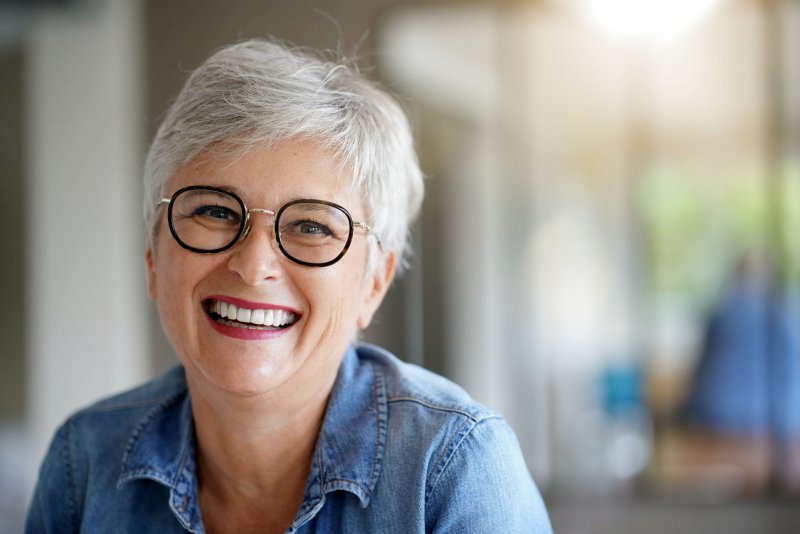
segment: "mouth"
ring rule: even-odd
[[[298,314],[288,310],[274,307],[268,308],[249,308],[209,297],[203,303],[203,307],[208,316],[216,323],[223,326],[250,330],[273,331],[279,331],[291,327],[299,318]]]

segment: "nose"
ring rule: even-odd
[[[283,256],[279,249],[273,235],[273,227],[268,224],[262,224],[267,221],[255,221],[251,220],[242,239],[235,245],[228,261],[228,268],[235,273],[248,285],[256,285],[267,279],[277,278],[283,270]]]

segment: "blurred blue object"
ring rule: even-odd
[[[642,373],[639,366],[631,365],[619,365],[611,366],[604,370],[602,377],[603,408],[610,417],[623,416],[634,411],[638,411],[644,409],[644,400],[642,388]]]
[[[794,293],[776,291],[765,274],[767,270],[745,259],[738,265],[731,282],[709,318],[702,352],[687,406],[687,414],[692,421],[719,433],[754,435],[768,434],[787,440],[800,435],[800,325],[800,301]]]

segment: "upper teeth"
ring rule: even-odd
[[[210,310],[222,317],[241,322],[259,325],[278,327],[294,322],[296,319],[296,314],[288,311],[277,309],[250,309],[238,307],[230,303],[219,301],[214,301]]]

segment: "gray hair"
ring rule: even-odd
[[[220,49],[191,74],[160,126],[149,150],[144,169],[144,216],[148,246],[152,246],[157,227],[156,208],[168,181],[179,168],[202,153],[226,140],[225,149],[244,154],[251,148],[293,138],[310,139],[335,154],[340,165],[352,173],[352,186],[359,192],[365,207],[367,220],[377,234],[384,250],[397,253],[399,266],[403,267],[409,226],[418,213],[424,192],[423,181],[407,118],[395,100],[342,60],[329,60],[318,54],[290,47],[275,41],[251,40]],[[374,265],[374,246],[370,264]]]

